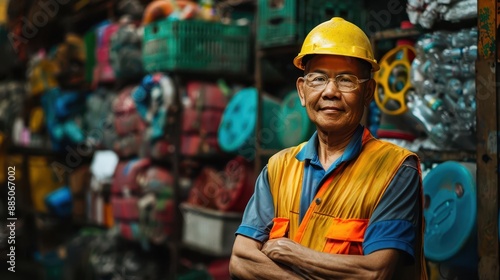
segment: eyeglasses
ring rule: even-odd
[[[338,75],[334,78],[330,78],[328,75],[321,73],[310,73],[304,76],[304,78],[307,86],[317,91],[323,91],[326,87],[330,80],[332,79],[335,85],[339,91],[344,92],[351,92],[359,88],[359,84],[364,83],[370,79],[358,79],[355,75],[347,74],[342,74]]]

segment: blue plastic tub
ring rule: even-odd
[[[475,164],[447,161],[432,169],[423,180],[424,194],[426,201],[426,206],[424,210],[426,225],[424,236],[424,256],[431,261],[473,269],[477,268],[478,258],[477,250],[476,217],[477,213],[475,168]]]
[[[258,97],[256,88],[245,88],[236,93],[229,102],[224,111],[218,133],[218,140],[220,148],[227,152],[241,155],[247,158],[252,158],[255,154],[255,138],[258,108],[257,103]],[[272,99],[266,96],[262,96],[262,120],[260,133],[261,147],[267,149],[279,149],[282,147],[278,138],[278,131],[280,128],[281,119],[280,110],[280,102]]]

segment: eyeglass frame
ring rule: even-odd
[[[362,83],[366,82],[370,80],[370,78],[364,79],[359,79],[356,75],[350,74],[340,74],[336,76],[333,78],[324,73],[311,72],[302,77],[305,81],[306,86],[307,86],[312,89],[319,91],[321,91],[325,90],[330,81],[333,80],[333,82],[339,91],[344,92],[352,92],[358,89],[359,89],[361,83]],[[346,76],[353,77],[355,78],[357,82],[355,86],[355,88],[347,90],[341,90],[337,82],[337,79],[342,76]],[[308,81],[307,76],[311,75],[311,74],[323,76],[327,78],[323,87],[324,88],[316,88],[312,86],[310,86]]]

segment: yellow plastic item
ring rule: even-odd
[[[44,199],[47,194],[64,185],[64,181],[59,181],[52,168],[51,167],[51,163],[46,157],[29,157],[28,165],[29,171],[29,181],[34,210],[38,212],[47,212],[47,210]],[[7,170],[12,170],[14,175],[11,176],[16,189],[16,193],[22,193],[27,187],[24,182],[25,170],[23,170],[23,156],[19,155],[2,155],[0,157],[0,168],[6,172],[0,173],[0,182],[7,182]]]
[[[321,23],[310,31],[304,40],[300,53],[295,58],[293,62],[297,68],[304,70],[305,66],[301,63],[303,57],[310,54],[322,54],[348,56],[358,58],[369,62],[372,66],[372,71],[378,71],[380,67],[374,57],[372,47],[369,39],[365,33],[357,26],[339,17],[333,17],[331,20]]]
[[[37,133],[41,132],[42,129],[44,124],[44,113],[42,107],[36,107],[34,108],[33,108],[30,115],[29,128],[32,133]]]
[[[30,186],[33,204],[35,211],[44,213],[48,212],[45,202],[46,195],[58,188],[64,185],[64,181],[62,177],[60,182],[56,174],[55,174],[50,161],[44,157],[29,157]],[[18,166],[20,168],[22,167]]]
[[[380,65],[382,69],[373,77],[376,81],[375,100],[377,105],[381,110],[383,112],[390,115],[397,115],[404,114],[407,110],[405,99],[405,97],[408,91],[413,88],[410,81],[410,65],[409,52],[413,52],[413,58],[415,55],[415,50],[412,46],[404,45],[396,47],[388,52],[382,57]]]
[[[36,96],[41,94],[46,91],[58,86],[58,82],[56,77],[59,72],[59,68],[57,64],[53,61],[46,59],[41,59],[29,74],[29,83],[31,94]]]
[[[0,24],[3,25],[7,23],[7,10],[9,2],[9,0],[0,0]]]

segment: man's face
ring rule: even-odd
[[[316,124],[321,131],[328,132],[339,132],[343,130],[352,130],[360,123],[364,110],[364,106],[368,106],[373,96],[375,82],[371,79],[366,82],[359,84],[359,86],[355,91],[343,92],[339,91],[333,80],[334,79],[330,79],[324,90],[315,89],[307,85],[306,81],[303,77],[299,77],[296,83],[302,106],[305,106],[308,115],[312,122]],[[360,80],[370,78],[366,66],[357,59],[347,57],[330,55],[315,55],[308,63],[305,74],[312,73],[319,73],[326,74],[329,78],[334,78],[338,75],[343,74],[348,74],[356,76]]]

